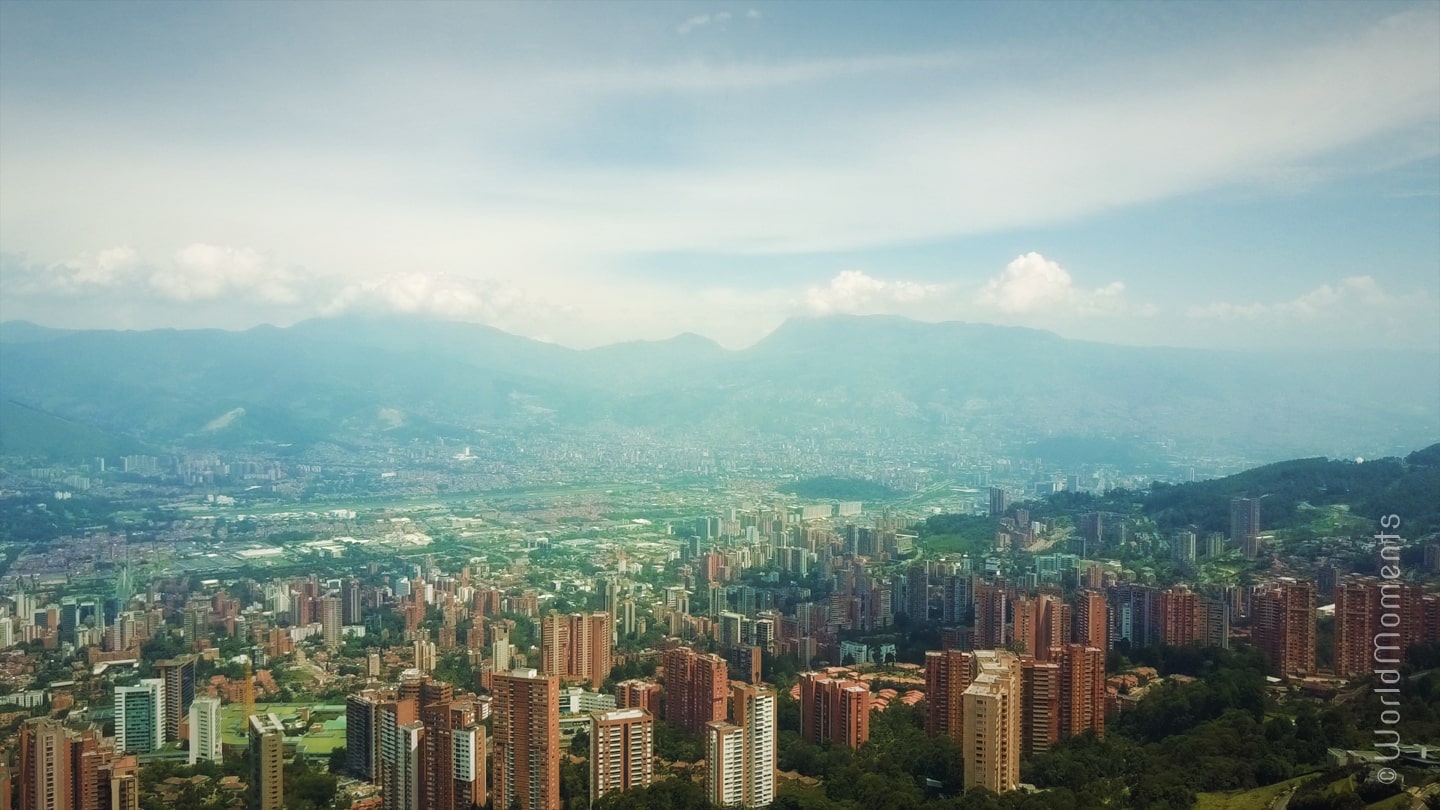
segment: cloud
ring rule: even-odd
[[[1394,295],[1384,290],[1372,276],[1364,275],[1345,278],[1333,285],[1324,284],[1291,300],[1269,304],[1258,303],[1238,304],[1220,301],[1188,309],[1189,317],[1197,319],[1232,320],[1254,320],[1266,318],[1279,318],[1301,320],[1318,320],[1366,311],[1375,312],[1422,309],[1429,305],[1429,295],[1423,292],[1403,297]]]
[[[730,12],[719,12],[714,14],[703,14],[690,17],[676,27],[680,34],[685,35],[696,29],[710,25],[722,25],[731,18]],[[754,16],[759,16],[757,11]],[[746,16],[750,16],[749,11]]]
[[[301,293],[297,286],[300,281],[297,271],[279,265],[258,251],[248,248],[238,248],[195,243],[178,250],[169,265],[155,269],[147,280],[152,291],[162,298],[177,302],[213,301],[226,297],[242,297],[267,305],[290,306],[302,302]]]
[[[1057,263],[1036,252],[1029,252],[1011,261],[1003,272],[988,281],[977,295],[977,302],[981,307],[1009,315],[1022,315],[1051,312],[1092,316],[1130,314],[1153,314],[1153,306],[1133,307],[1124,298],[1125,287],[1122,282],[1114,281],[1093,290],[1083,290],[1076,287],[1069,272]]]
[[[1192,320],[1224,323],[1224,332],[1241,342],[1288,343],[1298,345],[1329,345],[1407,347],[1433,351],[1440,348],[1440,303],[1433,294],[1422,289],[1406,294],[1391,293],[1371,275],[1358,275],[1323,284],[1292,299],[1270,303],[1254,302],[1243,303],[1217,302],[1189,307],[1187,314]],[[1276,334],[1284,336],[1284,340],[1275,340]]]
[[[878,279],[856,270],[846,270],[837,275],[824,287],[809,287],[803,294],[803,306],[809,313],[820,315],[835,313],[869,313],[890,312],[897,308],[915,304],[943,293],[944,289],[941,285],[923,284],[907,281],[890,281]]]
[[[520,288],[491,279],[478,279],[443,273],[406,272],[350,284],[343,287],[319,310],[321,315],[334,316],[353,311],[426,316],[450,320],[481,322],[512,331],[530,322],[574,314],[574,307],[536,296]]]
[[[22,255],[6,254],[0,266],[0,276],[9,293],[70,296],[91,294],[115,288],[130,283],[141,266],[138,253],[130,246],[117,246],[93,252],[83,253],[73,259],[48,265],[30,264]]]
[[[758,19],[762,17],[762,13],[757,9],[753,8],[748,8],[745,14],[747,19]]]

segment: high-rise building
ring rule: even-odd
[[[492,672],[510,672],[510,643],[508,626],[501,624],[495,624],[491,626],[492,640]]]
[[[367,781],[376,781],[378,776],[379,734],[379,702],[373,693],[359,693],[346,696],[346,769],[351,776]]]
[[[1197,535],[1191,530],[1182,530],[1172,537],[1171,544],[1171,555],[1174,562],[1182,566],[1194,564],[1197,554]]]
[[[484,726],[475,721],[467,726],[452,730],[452,754],[451,758],[454,783],[455,807],[462,808],[485,805],[487,798],[486,736]]]
[[[975,643],[976,649],[995,649],[1004,647],[1010,639],[1007,632],[1007,616],[1009,612],[1010,595],[1006,588],[994,583],[982,583],[974,586]]]
[[[1105,675],[1105,653],[1103,649],[1076,644],[1070,644],[1056,650],[1052,658],[1060,662],[1059,723],[1060,740],[1067,739],[1091,730],[1103,737],[1106,700]]]
[[[1181,584],[1158,594],[1158,612],[1161,642],[1168,645],[1177,646],[1198,643],[1202,633],[1201,621],[1205,614],[1200,608],[1200,596]]]
[[[592,800],[611,792],[649,785],[653,777],[654,761],[654,725],[652,716],[642,709],[630,708],[592,712],[590,726],[590,796]]]
[[[341,591],[342,607],[342,622],[346,625],[356,625],[361,624],[363,617],[363,611],[362,586],[359,580],[355,578],[346,579]]]
[[[1022,710],[1022,751],[1027,757],[1045,753],[1060,739],[1060,717],[1061,665],[1054,662],[1042,662],[1026,657],[1021,659]]]
[[[659,716],[661,703],[661,689],[659,684],[649,681],[634,679],[618,683],[616,687],[617,708],[637,708],[645,710],[653,716]]]
[[[186,719],[191,705],[195,697],[196,657],[192,655],[184,655],[174,659],[156,662],[157,676],[164,681],[164,706],[163,711],[164,739],[168,741],[178,741],[181,737],[180,730],[182,722]]]
[[[1252,640],[1268,657],[1272,674],[1279,676],[1308,675],[1315,673],[1316,597],[1313,582],[1289,580],[1254,595],[1252,614]]]
[[[424,767],[426,730],[424,723],[417,719],[397,726],[393,730],[391,743],[389,747],[393,760],[386,769],[386,780],[382,787],[384,810],[427,810],[422,797],[425,778]]]
[[[742,806],[744,799],[744,771],[745,755],[743,730],[738,726],[722,720],[708,722],[705,727],[706,751],[706,798],[710,804],[724,808]]]
[[[250,782],[247,788],[249,795],[248,810],[282,810],[284,805],[283,794],[284,756],[284,727],[274,714],[262,715],[251,715],[248,719],[248,741],[251,764]]]
[[[1372,674],[1377,668],[1394,669],[1394,665],[1376,666],[1376,649],[1395,648],[1390,657],[1403,658],[1405,649],[1424,640],[1424,592],[1420,586],[1367,577],[1349,577],[1335,586],[1334,647],[1335,675],[1342,677],[1358,677]]]
[[[136,686],[116,687],[114,695],[116,748],[121,753],[148,753],[159,749],[164,743],[164,680],[157,679],[144,679]]]
[[[907,591],[906,595],[905,610],[909,617],[912,624],[918,625],[929,621],[929,579],[928,570],[924,562],[913,564],[908,570],[906,577]]]
[[[820,673],[804,673],[799,676],[802,738],[817,745],[827,741],[857,749],[869,737],[869,717],[872,701],[868,686],[862,682],[830,678]]]
[[[734,687],[731,721],[742,729],[744,773],[742,803],[747,808],[767,808],[774,802],[775,784],[777,702],[775,693],[768,686],[738,685]]]
[[[963,734],[961,742],[965,788],[982,787],[997,793],[1011,790],[1018,784],[1021,752],[1021,712],[1023,700],[1018,659],[1012,653],[982,649],[972,654],[976,675],[963,694]]]
[[[195,699],[190,708],[189,719],[189,744],[188,761],[191,766],[202,760],[218,763],[222,760],[221,746],[220,701],[218,697],[202,696]]]
[[[604,612],[563,615],[553,611],[543,618],[541,624],[541,672],[571,678],[585,678],[595,689],[601,685],[610,672],[613,631],[610,614]]]
[[[338,650],[343,642],[343,602],[339,596],[328,595],[320,599],[320,618],[324,646],[330,650]]]
[[[559,682],[556,676],[542,676],[534,669],[517,670],[493,678],[493,695],[495,762],[492,790],[494,806],[506,808],[517,807],[521,810],[558,810],[561,806],[559,787],[559,770],[561,751],[559,732]]]
[[[1261,530],[1260,515],[1260,498],[1232,498],[1230,504],[1230,541],[1241,549],[1247,559],[1253,559],[1258,556],[1259,544],[1258,537]]]
[[[1108,636],[1108,618],[1106,600],[1103,594],[1088,590],[1080,593],[1076,603],[1074,642],[1104,650],[1109,649]]]
[[[119,757],[111,765],[109,782],[101,789],[108,789],[109,800],[109,810],[139,810],[140,787],[138,769],[138,762],[134,756]]]
[[[958,650],[926,651],[925,666],[926,692],[928,707],[926,715],[926,733],[931,736],[947,736],[959,741],[963,728],[963,694],[971,680],[971,653]]]
[[[72,770],[69,735],[61,724],[46,718],[34,718],[24,722],[20,729],[19,759],[20,803],[21,810],[69,810],[73,807],[71,794]]]
[[[1002,516],[1006,511],[1009,504],[1009,497],[1007,492],[1003,488],[991,486],[988,491],[989,501],[989,516]]]
[[[691,733],[703,733],[707,723],[726,718],[726,703],[729,696],[728,667],[724,659],[712,654],[698,654],[692,648],[678,647],[663,653],[665,720]]]
[[[414,806],[419,800],[419,772],[418,760],[423,739],[423,724],[418,723],[418,688],[414,698],[404,697],[379,703],[377,713],[379,730],[378,736],[377,776],[382,788],[383,806],[385,810],[403,810]],[[418,725],[421,730],[418,734],[406,730]]]
[[[1158,614],[1158,591],[1151,587],[1137,584],[1126,584],[1110,588],[1108,599],[1109,626],[1108,639],[1112,647],[1121,640],[1127,641],[1132,647],[1152,645],[1160,641]]]

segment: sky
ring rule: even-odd
[[[755,342],[789,317],[875,313],[1035,327],[1073,338],[1127,344],[1214,347],[1440,349],[1440,2],[1294,3],[760,3],[36,3],[0,2],[0,317],[68,328],[242,328],[358,313],[395,313],[487,323],[517,334],[578,347],[696,332],[735,349]]]

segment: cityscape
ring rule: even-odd
[[[1437,810],[1440,806],[1440,25],[1436,0],[1353,2],[618,2],[7,2],[0,3],[0,810]]]

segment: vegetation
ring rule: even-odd
[[[886,501],[895,499],[899,495],[895,491],[879,483],[862,479],[828,476],[822,476],[800,480],[778,488],[777,491],[794,494],[805,499],[855,501]]]

